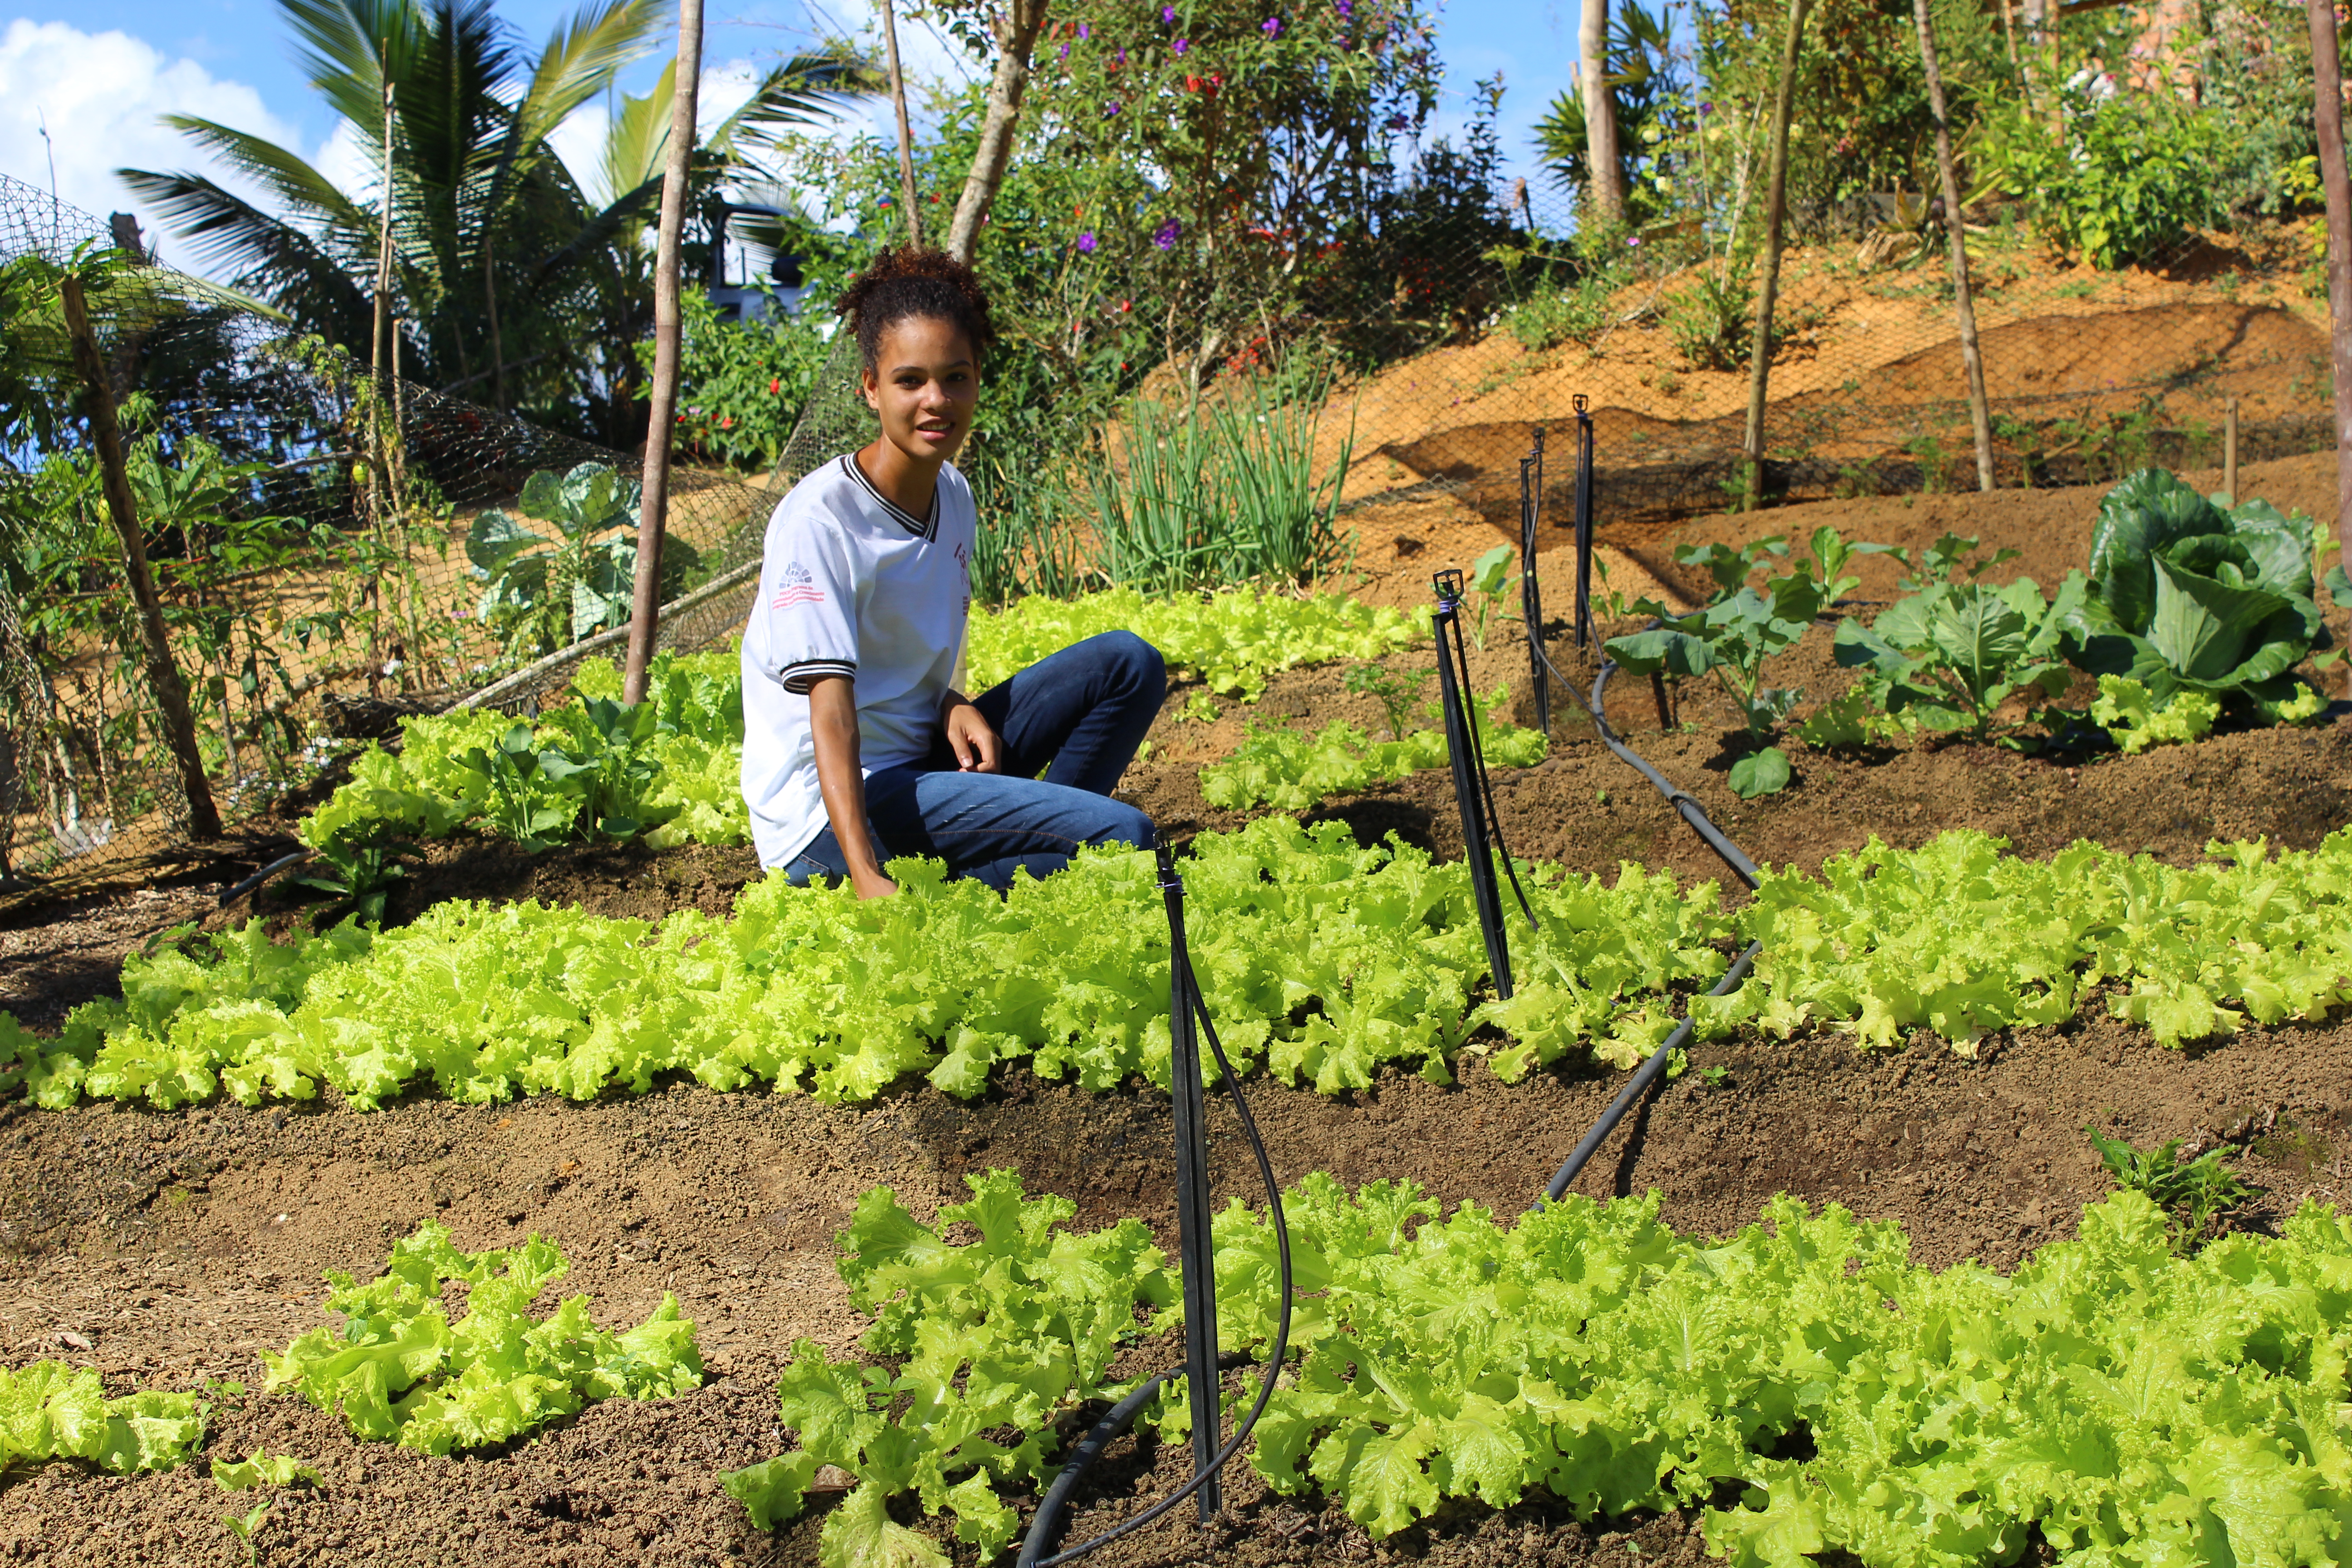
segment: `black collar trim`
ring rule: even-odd
[[[843,466],[870,497],[911,535],[927,540],[936,540],[940,508],[939,490],[935,484],[929,517],[919,521],[886,497],[863,471],[853,454],[845,454],[840,460]]]

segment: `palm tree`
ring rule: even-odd
[[[664,0],[587,0],[530,57],[493,15],[489,0],[279,0],[310,79],[372,151],[371,191],[347,194],[299,156],[260,137],[189,115],[167,121],[264,188],[271,205],[257,205],[199,174],[120,170],[120,175],[239,289],[270,301],[301,329],[365,356],[372,351],[374,282],[386,183],[392,205],[393,311],[404,320],[402,370],[410,379],[528,411],[542,421],[614,446],[633,445],[644,416],[631,384],[639,372],[631,346],[651,325],[650,270],[643,238],[657,205],[671,80],[615,113],[600,174],[607,188],[592,200],[554,151],[551,136],[570,115],[612,89],[617,73],[657,44],[667,15]],[[785,60],[697,154],[698,182],[723,180],[784,125],[816,121],[840,94],[871,89],[877,73],[845,47]],[[383,169],[387,92],[394,110],[389,182]]]

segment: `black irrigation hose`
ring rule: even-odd
[[[1039,1555],[1051,1541],[1070,1496],[1095,1458],[1130,1426],[1163,1383],[1186,1370],[1181,1366],[1159,1373],[1124,1398],[1091,1429],[1050,1485],[1024,1538],[1015,1568],[1055,1568],[1139,1530],[1166,1513],[1217,1476],[1246,1440],[1265,1408],[1286,1359],[1292,1316],[1293,1272],[1290,1247],[1278,1182],[1240,1086],[1240,1078],[1223,1047],[1196,984],[1185,988],[1221,1071],[1265,1187],[1277,1250],[1281,1299],[1278,1321],[1262,1385],[1255,1404],[1222,1448],[1189,1482],[1133,1518],[1094,1538],[1046,1558]],[[1189,953],[1180,946],[1171,952],[1171,962],[1190,967]]]
[[[256,890],[272,877],[280,871],[311,859],[317,852],[306,848],[274,860],[249,877],[225,890],[219,897],[219,904],[224,907],[247,893]]]
[[[1542,658],[1555,678],[1584,706],[1601,740],[1619,759],[1644,775],[1744,884],[1754,889],[1761,877],[1755,863],[1727,838],[1693,797],[1675,786],[1619,738],[1605,718],[1605,690],[1610,678],[1619,668],[1612,659],[1603,659],[1588,700],[1550,659],[1547,649]],[[1686,1045],[1695,1025],[1687,1015],[1643,1064],[1550,1179],[1543,1203],[1560,1200],[1589,1160],[1631,1109],[1662,1076],[1674,1052]],[[1735,959],[1709,995],[1726,995],[1743,981],[1760,952],[1760,942],[1752,942]]]
[[[1469,734],[1475,787],[1481,792],[1486,810],[1487,831],[1531,930],[1540,932],[1540,926],[1517,875],[1514,861],[1504,842],[1499,815],[1484,758],[1483,743],[1477,724],[1477,701],[1467,682],[1468,663],[1458,615],[1453,622],[1456,658],[1464,678],[1462,699]],[[1540,640],[1537,638],[1536,647],[1541,651]],[[1471,851],[1465,844],[1465,858]]]

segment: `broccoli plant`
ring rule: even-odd
[[[1768,740],[1803,694],[1799,689],[1769,687],[1762,682],[1765,661],[1799,643],[1822,609],[1859,583],[1845,571],[1854,555],[1880,551],[1880,546],[1850,543],[1827,525],[1813,534],[1808,557],[1756,587],[1747,581],[1759,567],[1789,554],[1786,540],[1776,536],[1737,548],[1720,544],[1683,548],[1675,559],[1706,568],[1718,587],[1717,596],[1705,607],[1680,616],[1647,598],[1635,604],[1635,612],[1656,617],[1657,626],[1611,640],[1605,646],[1608,655],[1630,673],[1662,673],[1671,681],[1712,672],[1755,741]],[[1790,762],[1780,748],[1767,743],[1732,765],[1729,786],[1744,799],[1776,793],[1788,784]]]

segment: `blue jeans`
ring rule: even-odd
[[[1103,633],[1043,659],[972,700],[1000,738],[1000,773],[961,772],[942,731],[924,761],[873,771],[865,781],[868,826],[880,859],[921,856],[945,860],[951,877],[968,877],[1003,891],[1022,866],[1039,878],[1064,868],[1081,845],[1121,843],[1146,849],[1154,846],[1154,825],[1141,811],[1109,797],[1159,711],[1166,690],[1165,665],[1156,649],[1130,632]],[[817,877],[846,877],[848,867],[829,825],[782,873],[796,886]]]

